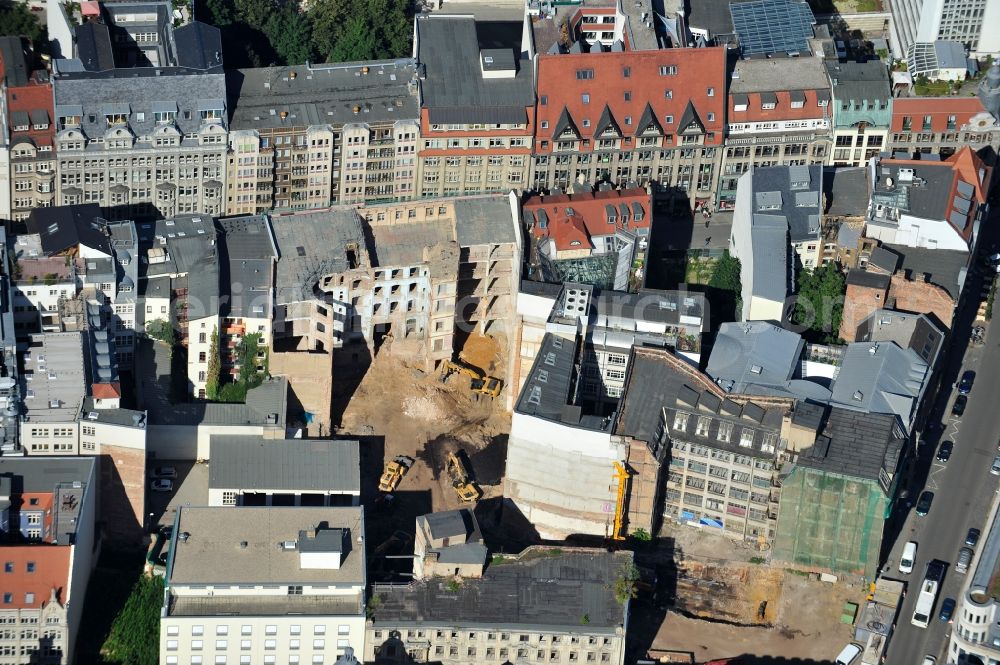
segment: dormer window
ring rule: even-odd
[[[74,127],[79,127],[81,122],[81,116],[77,115],[70,115],[66,116],[61,116],[59,119],[60,125],[65,128]]]
[[[105,117],[106,122],[110,125],[121,125],[127,123],[127,114],[119,113],[113,113],[111,114],[106,114]]]
[[[202,110],[200,113],[202,121],[217,121],[222,119],[222,109],[209,109],[207,110]]]
[[[154,116],[155,122],[160,123],[169,123],[174,122],[176,117],[176,113],[171,111],[158,111],[154,112]]]

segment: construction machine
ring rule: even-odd
[[[448,474],[452,481],[452,485],[460,499],[465,502],[472,502],[477,500],[482,496],[482,492],[475,483],[470,481],[470,475],[462,458],[455,452],[449,452],[446,461],[446,469]]]
[[[398,486],[403,477],[412,466],[414,462],[413,458],[406,456],[400,455],[385,464],[383,473],[380,479],[379,486],[379,490],[386,493],[394,491]]]
[[[477,395],[481,394],[494,398],[499,396],[502,390],[503,382],[495,377],[489,376],[477,369],[458,362],[450,361],[445,361],[442,368],[441,382],[446,382],[452,375],[457,374],[468,377],[470,381],[470,390]]]
[[[614,464],[615,478],[617,482],[616,499],[613,530],[610,538],[615,541],[621,541],[625,540],[624,528],[626,495],[627,485],[630,475],[623,464],[616,460]]]

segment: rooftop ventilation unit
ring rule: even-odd
[[[281,543],[281,549],[285,551],[290,551],[296,549],[297,542],[294,540],[286,540]]]
[[[898,171],[898,178],[899,182],[912,182],[914,178],[914,169],[910,168],[900,168]]]

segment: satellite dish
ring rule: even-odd
[[[892,177],[888,177],[887,176],[886,181],[887,186],[892,187],[894,183],[894,182]]]

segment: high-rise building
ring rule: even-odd
[[[995,27],[1000,24],[1000,0],[890,0],[889,5],[892,15],[894,56],[903,58],[908,47],[915,43],[945,40],[961,42],[972,56],[1000,55],[1000,32]]]

